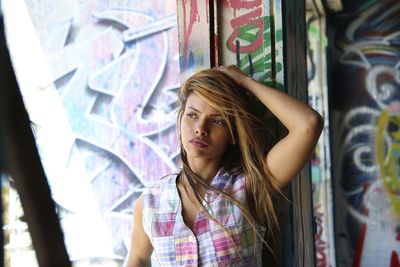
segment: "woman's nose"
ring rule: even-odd
[[[199,122],[196,127],[195,131],[196,135],[203,136],[207,136],[208,134],[207,128],[206,127],[206,123],[204,122]]]

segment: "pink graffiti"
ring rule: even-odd
[[[198,12],[197,1],[198,0],[190,0],[190,8],[189,13],[190,11],[189,18],[189,22],[187,25],[187,15],[186,6],[187,0],[183,0],[183,19],[184,45],[184,51],[187,51],[189,40],[195,21],[200,21],[200,17]]]
[[[248,45],[242,46],[240,48],[240,53],[247,53],[252,52],[259,48],[263,44],[263,39],[264,25],[261,19],[262,12],[262,8],[259,6],[258,8],[238,17],[233,18],[230,23],[233,29],[232,33],[228,39],[228,47],[231,51],[236,52],[236,48],[235,41],[238,36],[239,36],[240,28],[246,25],[254,25],[258,30],[257,37],[255,41]]]
[[[179,59],[175,9],[168,3],[169,11],[164,6],[165,1],[151,0],[149,1],[128,1],[124,2],[127,7],[109,8],[102,4],[98,6],[96,1],[87,1],[74,8],[73,17],[65,21],[69,9],[55,2],[51,2],[51,8],[56,8],[57,14],[36,29],[40,36],[45,36],[43,46],[54,81],[64,108],[66,124],[70,130],[70,136],[52,136],[71,147],[69,151],[63,150],[61,159],[65,159],[65,167],[78,176],[71,180],[89,184],[85,189],[73,187],[70,181],[67,187],[57,174],[48,177],[53,186],[55,199],[61,210],[67,210],[65,234],[67,247],[79,247],[83,244],[92,244],[92,233],[77,227],[90,224],[98,218],[86,215],[98,212],[103,220],[95,222],[108,233],[96,232],[100,241],[104,235],[109,242],[105,247],[87,246],[91,249],[81,251],[74,248],[70,254],[72,258],[90,258],[96,255],[99,259],[113,255],[120,261],[126,254],[125,240],[129,236],[132,224],[131,214],[133,206],[143,187],[176,169],[178,140],[175,130],[175,117],[173,112],[177,101],[176,92],[179,85]],[[32,4],[32,21],[42,21],[48,17],[48,7],[42,8],[45,4]],[[75,172],[75,161],[80,169]],[[69,238],[79,234],[79,239]],[[87,201],[93,194],[93,201]],[[86,203],[81,206],[75,203]]]
[[[159,132],[159,128],[166,129],[173,126],[173,122],[154,122],[144,120],[141,115],[141,111],[158,84],[165,66],[165,61],[167,50],[166,38],[161,34],[155,35],[138,42],[135,48],[129,49],[122,55],[112,61],[112,54],[118,54],[110,49],[119,50],[118,46],[107,46],[116,38],[111,31],[107,31],[102,35],[84,43],[70,47],[54,57],[53,71],[59,66],[62,72],[66,73],[75,66],[79,66],[64,92],[63,98],[66,104],[66,110],[71,122],[71,127],[77,138],[93,145],[97,146],[125,162],[140,181],[145,185],[159,179],[160,173],[168,173],[174,168],[174,164],[167,154],[158,148],[157,144],[147,138],[142,137],[148,133]],[[94,119],[91,112],[87,113],[86,110],[93,105],[98,106],[95,99],[101,94],[93,94],[93,92],[100,92],[111,96],[114,100],[109,104],[100,106],[106,108],[113,116],[112,125],[102,120]],[[96,87],[86,89],[88,79],[92,81],[89,86],[96,83]],[[135,58],[141,63],[135,65]],[[145,47],[153,47],[156,49],[145,49]],[[150,69],[154,71],[143,74]],[[121,131],[120,127],[124,127],[125,131]],[[151,162],[159,168],[154,168]]]
[[[236,10],[233,12],[236,12],[237,9],[241,9],[241,8],[245,9],[249,9],[258,7],[262,4],[262,0],[247,1],[239,0],[230,0],[230,4],[233,9]]]
[[[317,262],[317,266],[320,267],[325,267],[327,266],[326,251],[328,247],[326,243],[323,239],[322,241],[323,229],[323,214],[324,213],[316,211],[321,207],[320,203],[314,210],[315,219],[317,227],[317,231],[315,235],[316,254]]]

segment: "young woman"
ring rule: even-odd
[[[134,220],[128,266],[150,266],[150,257],[153,252],[161,266],[261,266],[261,253],[263,244],[268,245],[264,240],[264,236],[272,236],[278,228],[278,221],[273,201],[280,191],[304,166],[315,146],[323,127],[323,121],[320,115],[304,103],[284,93],[266,86],[249,77],[234,66],[222,67],[202,71],[189,78],[182,86],[179,94],[180,102],[177,125],[181,144],[181,159],[183,167],[179,173],[165,177],[151,187],[145,189],[135,205]],[[260,100],[282,123],[289,133],[271,148],[267,145],[270,138],[258,118],[259,114],[254,114],[253,103],[248,99],[251,94]]]

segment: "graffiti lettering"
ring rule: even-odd
[[[270,21],[271,17],[267,16],[262,16],[259,21],[262,25],[263,34],[260,30],[259,26],[250,23],[242,25],[237,28],[237,37],[234,31],[230,37],[231,40],[228,39],[227,44],[228,49],[236,53],[236,65],[240,67],[246,73],[264,83],[278,87],[284,87],[279,83],[271,84],[273,64],[272,57],[277,56],[280,51],[272,51],[271,40],[272,39],[266,37],[268,33],[272,30],[270,26]],[[281,62],[276,62],[275,67],[275,72],[283,72],[283,66]],[[277,38],[273,41],[277,42],[281,42],[281,30],[277,29]],[[235,42],[235,49],[229,49],[233,42]],[[257,48],[259,41],[262,44]],[[253,44],[254,48],[250,48]],[[269,47],[271,47],[271,49],[265,49]]]
[[[230,4],[231,6],[234,10],[235,13],[237,9],[241,9],[241,8],[245,9],[249,9],[258,7],[262,4],[262,0],[255,0],[251,1],[241,0],[230,0]]]
[[[194,24],[196,20],[200,21],[200,16],[199,16],[197,4],[197,0],[190,0],[189,21],[188,23],[187,21],[187,17],[186,4],[188,0],[184,0],[182,5],[183,9],[183,25],[184,45],[184,51],[187,51],[188,46],[190,37],[193,27]]]
[[[255,40],[248,45],[242,46],[240,50],[243,53],[252,52],[259,48],[262,45],[263,41],[264,25],[261,19],[262,9],[260,7],[252,11],[239,17],[232,19],[230,24],[233,28],[233,31],[227,41],[228,47],[231,51],[236,52],[235,40],[241,32],[241,28],[245,25],[251,25],[258,29],[256,36],[257,36]]]

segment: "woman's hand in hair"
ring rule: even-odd
[[[222,66],[216,67],[217,70],[222,72],[226,74],[231,78],[237,83],[241,86],[247,89],[245,80],[251,79],[253,79],[239,69],[237,66],[233,65],[228,65],[230,66]]]

